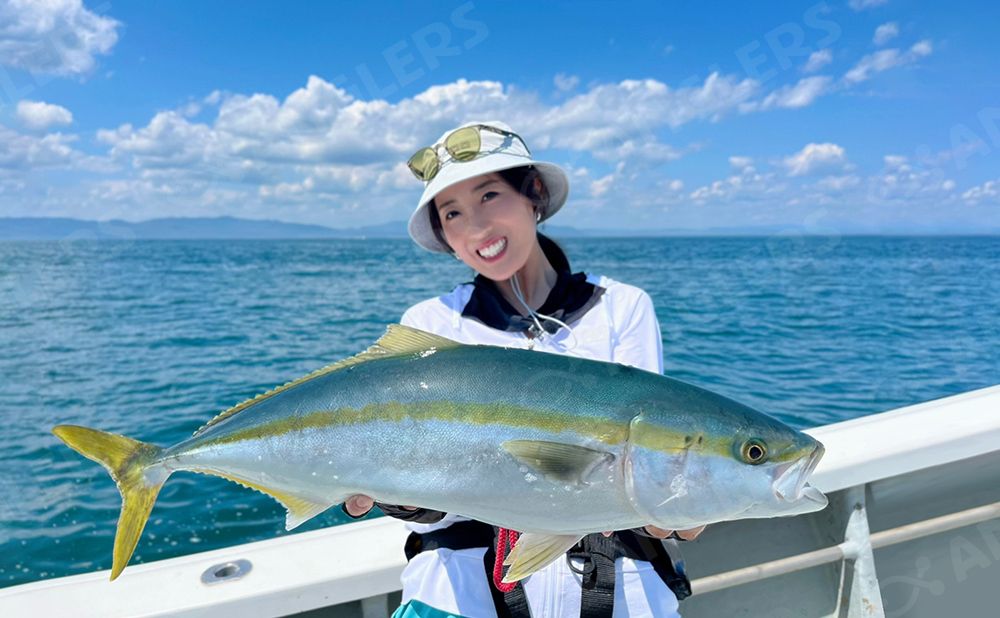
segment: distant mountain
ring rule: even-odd
[[[229,217],[209,218],[163,218],[137,222],[118,220],[94,221],[66,218],[0,218],[0,240],[46,240],[89,239],[93,240],[136,239],[313,239],[330,238],[407,237],[405,223],[396,222],[373,226],[336,229],[318,225],[291,223],[274,220],[252,220]]]
[[[254,220],[229,217],[208,218],[161,218],[138,222],[120,220],[92,221],[68,218],[0,218],[0,240],[31,240],[198,239],[315,239],[338,238],[408,238],[406,221],[394,221],[377,225],[347,228],[334,228],[318,225],[292,223],[273,220]],[[722,227],[706,229],[663,229],[633,230],[607,228],[599,229],[583,229],[544,223],[541,228],[543,232],[557,239],[588,237],[687,237],[742,236],[863,235],[867,234],[924,235],[1000,234],[1000,228],[987,228],[973,231],[940,227],[918,226],[901,227],[888,231],[860,226],[847,227],[835,226],[819,231],[809,231],[789,225],[776,225],[749,227]]]

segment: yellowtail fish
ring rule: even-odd
[[[390,325],[385,335],[365,352],[329,366],[228,409],[181,443],[165,448],[81,426],[59,425],[52,431],[69,446],[107,468],[124,499],[115,538],[111,579],[119,577],[131,556],[162,485],[174,471],[189,471],[219,476],[270,495],[287,508],[286,526],[289,530],[354,494],[367,494],[384,503],[414,505],[466,516],[523,533],[510,555],[506,582],[522,579],[560,556],[587,533],[652,525],[668,529],[686,529],[725,520],[793,515],[823,509],[826,497],[805,482],[824,452],[818,441],[742,404],[680,381],[622,365],[525,350],[463,344],[402,325]]]

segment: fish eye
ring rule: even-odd
[[[745,441],[741,448],[741,455],[745,463],[753,465],[757,465],[764,462],[767,457],[767,449],[766,444],[762,441],[756,438]]]

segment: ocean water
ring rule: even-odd
[[[320,241],[88,241],[0,243],[0,521],[0,587],[109,567],[120,496],[103,469],[63,446],[49,431],[59,422],[94,426],[165,446],[182,440],[221,409],[366,347],[411,304],[471,279],[470,270],[451,258],[426,254],[406,240],[328,240]],[[662,327],[667,373],[743,401],[801,428],[824,424],[1000,383],[1000,238],[912,238],[775,237],[711,239],[571,239],[564,242],[574,267],[644,287],[652,295]],[[284,534],[281,508],[269,498],[219,479],[179,473],[165,485],[132,562],[145,562]],[[336,508],[299,528],[309,530],[346,521]]]

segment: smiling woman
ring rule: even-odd
[[[409,222],[409,234],[418,245],[432,252],[450,253],[478,273],[472,283],[462,284],[445,295],[418,303],[404,313],[401,323],[466,343],[515,347],[619,363],[662,374],[663,363],[660,331],[649,296],[641,289],[598,275],[571,271],[568,257],[556,243],[537,231],[537,225],[557,212],[567,200],[568,182],[565,172],[554,164],[533,160],[525,141],[502,122],[470,123],[444,134],[435,145],[419,150],[409,161],[410,170],[427,185]],[[686,578],[676,571],[661,538],[692,539],[702,530],[669,531],[651,527],[585,536],[567,555],[516,584],[503,583],[504,556],[518,534],[451,514],[414,507],[378,504],[388,514],[408,521],[413,532],[405,550],[410,561],[403,575],[403,603],[395,617],[460,616],[539,616],[677,616],[677,600],[689,594]],[[347,514],[360,517],[374,505],[370,496],[354,496],[344,504]],[[572,386],[553,382],[545,387],[561,393]]]

